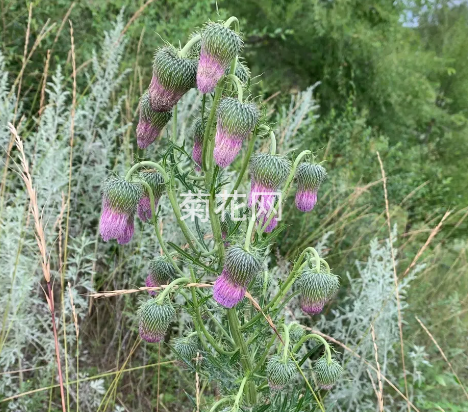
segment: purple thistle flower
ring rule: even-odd
[[[201,33],[201,50],[196,79],[198,90],[202,93],[210,93],[215,89],[216,85],[227,69],[232,61],[239,53],[242,47],[242,40],[234,31],[218,23],[210,22],[206,24]]]
[[[138,311],[139,319],[139,333],[141,338],[147,342],[152,343],[157,343],[163,341],[168,328],[175,315],[175,311],[172,305],[164,303],[162,304],[158,303],[156,299],[150,299],[141,306]]]
[[[285,181],[291,169],[291,162],[286,158],[282,156],[262,153],[252,156],[250,163],[250,170],[252,182],[248,200],[248,207],[255,205],[257,216],[257,221],[263,226],[270,220],[265,230],[266,232],[270,232],[276,227],[278,222],[274,208],[277,195],[278,189]],[[275,215],[270,219],[272,213]]]
[[[153,76],[149,88],[150,99],[152,108],[157,112],[169,112],[173,107],[188,90],[195,86],[197,68],[197,64],[195,60],[188,58],[180,57],[176,49],[171,46],[167,46],[158,50],[155,54],[153,64]]]
[[[146,148],[158,138],[163,128],[168,122],[172,116],[171,112],[157,112],[152,109],[150,102],[149,92],[147,90],[142,96],[140,100],[140,116],[138,125],[136,130],[138,146],[142,149]]]
[[[318,190],[321,184],[325,179],[327,175],[325,168],[318,164],[306,163],[301,163],[297,169],[296,175],[296,179],[298,186],[295,201],[298,210],[305,212],[311,211],[314,207],[317,201],[317,196]]]
[[[323,310],[325,304],[330,300],[333,295],[339,288],[339,278],[335,275],[327,272],[323,266],[318,273],[315,266],[304,269],[299,278],[298,283],[300,294],[300,305],[302,310],[309,315],[315,315],[319,313]]]
[[[126,181],[125,179],[115,176],[111,176],[104,182],[103,189],[102,212],[100,220],[100,232],[102,239],[106,242],[111,239],[116,239],[119,244],[127,244],[131,239],[134,232],[134,216],[137,205],[143,194],[143,190],[140,184]]]
[[[205,125],[205,121],[201,118],[196,118],[198,119],[194,122],[192,130],[194,145],[193,144],[192,157],[193,160],[196,164],[195,168],[197,171],[201,171],[202,161],[203,144]]]
[[[166,285],[170,283],[174,279],[176,275],[174,267],[169,262],[167,258],[163,256],[161,256],[154,259],[150,262],[149,271],[145,283],[147,287],[158,287],[162,285]],[[153,296],[157,294],[157,291],[153,290],[148,291],[148,293]]]
[[[244,298],[248,285],[259,271],[261,267],[261,262],[258,257],[238,246],[232,246],[227,250],[225,264],[221,275],[217,278],[213,287],[213,297],[218,303],[227,308],[232,308]]]
[[[151,171],[143,171],[139,173],[140,179],[147,183],[150,187],[154,195],[155,201],[155,209],[157,208],[159,200],[164,192],[164,180],[162,176],[159,172],[155,171]],[[149,195],[147,192],[146,188],[143,196],[140,200],[137,206],[137,213],[139,218],[143,221],[147,221],[151,219],[152,215],[151,204]]]
[[[217,127],[215,139],[214,157],[216,162],[220,167],[224,168],[228,166],[232,163],[242,147],[243,140],[248,137],[249,133],[253,130],[258,120],[259,114],[257,107],[252,103],[242,103],[236,99],[227,97],[221,100],[218,110],[217,117]]]

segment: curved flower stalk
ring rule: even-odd
[[[157,343],[163,340],[169,326],[175,316],[175,311],[170,303],[160,303],[154,299],[150,299],[141,306],[138,313],[139,317],[139,334],[142,339],[149,343]]]
[[[162,130],[171,118],[172,116],[171,112],[157,112],[152,109],[150,101],[150,95],[148,90],[142,96],[140,100],[140,113],[139,122],[136,130],[138,146],[142,149],[146,148],[158,138]]]
[[[252,204],[256,204],[257,214],[258,221],[263,225],[269,220],[267,227],[265,228],[265,232],[271,232],[278,224],[276,216],[269,219],[270,214],[277,212],[274,209],[276,197],[276,193],[278,189],[286,180],[291,170],[291,162],[283,156],[271,154],[261,153],[252,156],[250,164],[250,170],[252,181],[248,201],[248,206],[252,208]]]
[[[116,239],[120,245],[130,242],[134,232],[134,215],[136,211],[137,205],[143,195],[143,188],[139,183],[131,182],[117,176],[110,176],[104,183],[102,191],[102,212],[99,225],[101,237],[106,242],[111,239]]]
[[[255,104],[251,103],[242,103],[237,99],[228,97],[221,100],[218,108],[217,117],[217,126],[215,140],[214,157],[216,162],[220,167],[225,168],[232,163],[242,147],[243,142],[254,128],[258,121],[259,116],[259,112]]]
[[[334,386],[341,376],[343,372],[343,368],[342,367],[335,358],[329,358],[326,356],[321,356],[315,363],[312,369],[314,373],[318,386],[322,389],[326,390],[330,390]]]
[[[138,173],[139,178],[143,181],[147,183],[151,189],[154,195],[155,201],[155,209],[157,208],[159,200],[163,194],[165,189],[165,184],[163,176],[157,171],[153,170],[153,171],[148,170],[144,171]],[[139,217],[142,221],[147,221],[151,219],[152,215],[151,208],[149,192],[145,189],[144,195],[140,200],[137,207],[137,213]]]
[[[213,297],[218,303],[227,308],[231,308],[237,305],[244,297],[248,285],[261,268],[261,261],[256,255],[246,250],[240,246],[234,245],[227,250],[225,264],[222,273],[216,280],[213,287]]]
[[[193,142],[192,158],[196,165],[195,169],[200,172],[202,164],[203,146],[203,141],[206,121],[201,118],[197,118],[194,123],[192,128]]]
[[[204,27],[201,33],[201,50],[197,73],[197,86],[199,91],[204,94],[213,92],[217,84],[234,58],[238,55],[242,48],[243,42],[237,33],[220,23],[209,22]]]
[[[159,49],[155,54],[153,62],[153,76],[149,88],[150,100],[153,110],[160,112],[169,112],[174,106],[187,91],[195,86],[197,67],[196,61],[189,58],[181,57],[176,49],[171,46],[166,46]]]
[[[325,305],[339,288],[340,285],[338,276],[330,273],[322,265],[319,271],[314,265],[312,268],[307,268],[303,270],[297,282],[300,290],[300,304],[303,311],[308,314],[313,315],[320,313]]]
[[[297,167],[296,180],[298,185],[298,189],[296,194],[295,201],[298,210],[305,212],[311,211],[314,207],[317,201],[317,194],[320,186],[326,178],[327,174],[326,169],[322,166],[318,164],[308,163],[302,163]]]
[[[285,386],[291,382],[296,374],[296,366],[294,362],[289,358],[285,359],[279,355],[273,355],[268,361],[266,368],[266,370],[269,386],[271,390],[278,391],[284,389]]]
[[[176,273],[173,265],[169,262],[168,258],[164,256],[161,256],[154,259],[150,262],[149,271],[145,283],[147,287],[158,287],[162,285],[167,285],[176,277]],[[153,290],[152,292],[150,289],[149,294],[153,296],[157,295],[157,291]]]
[[[250,80],[251,74],[250,70],[246,64],[242,61],[238,60],[236,63],[236,67],[234,73],[237,78],[243,83],[245,84],[246,83]],[[229,75],[230,73],[230,67],[227,67],[225,71],[225,75]]]

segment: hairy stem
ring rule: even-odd
[[[327,361],[330,365],[332,358],[330,346],[326,340],[322,337],[320,335],[314,334],[310,334],[303,336],[294,346],[292,350],[293,354],[297,352],[306,341],[310,339],[314,339],[319,341],[324,345],[325,351],[327,355]]]

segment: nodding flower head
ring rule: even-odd
[[[251,184],[251,188],[248,200],[249,207],[252,207],[252,203],[256,205],[257,220],[263,224],[267,222],[271,213],[275,213],[274,208],[276,194],[279,186],[283,184],[291,170],[291,163],[287,158],[283,156],[264,153],[253,155],[250,162]],[[270,221],[265,231],[270,232],[277,226],[277,220],[274,216]]]
[[[153,171],[147,170],[139,173],[140,179],[147,183],[150,187],[154,195],[155,201],[155,209],[157,208],[159,200],[164,192],[165,187],[164,183],[164,179],[162,175],[157,171]],[[142,221],[146,221],[151,219],[152,215],[150,199],[149,195],[145,187],[145,191],[143,196],[140,200],[137,207],[137,213],[139,217]]]
[[[295,200],[296,205],[299,210],[305,212],[311,211],[314,207],[317,201],[317,193],[320,186],[325,179],[326,179],[327,173],[325,168],[318,164],[306,163],[302,163],[297,167],[296,178],[298,187]]]
[[[313,371],[315,375],[316,381],[318,385],[321,389],[329,390],[334,386],[341,376],[343,372],[343,368],[342,367],[335,358],[332,358],[330,364],[326,356],[321,356],[315,363],[313,367]]]
[[[296,366],[294,362],[289,358],[285,361],[282,357],[278,355],[274,355],[269,359],[267,363],[266,370],[268,381],[270,389],[277,391],[283,389],[286,385],[290,383],[294,377],[296,372]]]
[[[259,112],[255,104],[251,103],[241,103],[238,99],[228,97],[221,100],[217,114],[217,127],[215,139],[214,157],[216,162],[220,167],[224,168],[231,164],[241,149],[243,140],[248,137],[249,133],[254,129],[259,117]]]
[[[102,239],[106,242],[111,239],[116,239],[119,244],[127,244],[131,239],[134,232],[134,215],[139,201],[143,195],[143,188],[139,183],[131,182],[117,176],[110,176],[104,183],[102,191],[102,212],[100,220],[100,232]]]
[[[175,340],[173,345],[174,349],[181,360],[179,364],[183,365],[186,364],[194,364],[197,356],[197,352],[199,352],[198,345],[198,341],[196,337],[192,336],[190,337],[185,337],[179,338]]]
[[[172,116],[171,112],[157,112],[152,109],[150,102],[150,96],[147,90],[142,96],[140,100],[140,113],[139,122],[136,130],[138,146],[142,149],[146,148],[157,139],[165,125],[166,125]]]
[[[320,313],[325,305],[339,288],[340,285],[338,276],[327,272],[323,266],[319,272],[315,267],[311,268],[305,268],[298,279],[298,284],[300,292],[300,304],[303,311],[308,314],[313,315]]]
[[[247,251],[239,246],[231,246],[227,251],[224,267],[222,273],[216,280],[213,289],[213,297],[218,303],[227,308],[232,308],[243,299],[248,285],[261,268],[261,260],[254,254]]]
[[[170,283],[176,276],[175,270],[173,266],[169,263],[168,258],[161,256],[154,259],[150,262],[148,275],[145,282],[147,287],[158,287],[162,285],[166,285]],[[157,291],[149,291],[149,294],[153,296],[157,294]]]
[[[196,170],[201,170],[202,162],[203,143],[205,128],[205,120],[201,118],[197,118],[193,125],[192,129],[193,141],[194,143],[192,153],[192,158],[196,164]]]
[[[197,62],[192,59],[179,56],[177,50],[171,46],[166,46],[161,48],[155,53],[153,63],[153,76],[149,87],[150,99],[153,110],[160,112],[165,112],[170,111],[173,107],[188,90],[195,86],[197,67]]]
[[[304,329],[298,324],[293,324],[290,328],[289,333],[290,339],[292,343],[296,343],[300,341],[300,340],[305,334]]]
[[[247,65],[243,62],[239,60],[238,59],[236,66],[235,72],[235,76],[239,78],[239,79],[242,83],[246,83],[250,80],[251,74],[250,70]],[[230,74],[230,67],[228,67],[225,71],[226,75]]]
[[[141,306],[138,311],[139,319],[139,333],[141,338],[147,342],[152,343],[157,343],[163,340],[169,326],[175,315],[175,311],[171,304],[167,303],[159,304],[156,299],[150,299]]]
[[[209,22],[204,27],[201,33],[201,48],[200,57],[197,74],[197,84],[198,90],[202,93],[210,93],[215,89],[216,85],[225,72],[234,58],[238,55],[242,48],[243,43],[239,35],[232,30],[219,23]]]
[[[220,220],[221,232],[223,241],[224,239],[225,241],[229,234],[230,228],[233,223],[229,212],[225,211],[224,211]]]

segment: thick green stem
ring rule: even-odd
[[[324,264],[326,268],[327,273],[330,274],[331,270],[330,271],[330,267],[327,261],[322,258],[320,258],[320,262]]]
[[[238,19],[234,16],[231,16],[230,18],[225,21],[224,25],[225,27],[229,27],[233,22],[235,26],[235,31],[238,32],[239,32],[240,28],[239,27],[239,23]]]
[[[252,236],[252,232],[255,224],[256,219],[255,212],[255,204],[253,204],[252,207],[252,214],[247,231],[244,246],[245,251],[249,251]]]
[[[201,35],[198,34],[198,35],[193,36],[179,52],[179,57],[186,57],[187,54],[191,48],[194,44],[201,40]]]
[[[220,267],[224,263],[225,251],[223,242],[222,233],[220,222],[218,217],[215,212],[216,204],[216,198],[215,191],[214,187],[210,190],[209,205],[209,211],[210,221],[213,233],[213,237],[215,242],[216,251],[218,255]]]
[[[283,361],[286,362],[288,358],[289,348],[290,337],[289,333],[290,329],[293,324],[294,323],[292,323],[288,325],[284,324],[284,332],[283,337],[284,342],[283,357]]]
[[[159,304],[162,304],[167,295],[171,292],[174,287],[181,284],[185,284],[190,283],[190,279],[182,277],[183,278],[178,278],[171,282],[162,292],[156,299]]]
[[[173,109],[172,126],[172,134],[171,139],[173,143],[176,143],[177,139],[176,134],[177,136],[177,116],[178,112],[177,108],[177,104],[176,104]]]
[[[140,168],[147,166],[150,167],[157,169],[162,175],[166,184],[169,180],[169,178],[164,168],[159,164],[155,162],[149,161],[143,161],[138,163],[137,163],[130,168],[125,177],[125,180],[129,181],[134,172]]]
[[[243,87],[241,82],[239,78],[234,74],[230,74],[225,77],[228,79],[233,80],[236,86],[238,95],[238,99],[242,104],[243,98]]]
[[[204,335],[201,330],[197,320],[196,317],[193,321],[196,332],[197,335],[205,351],[209,352],[211,350],[210,349]],[[185,300],[188,302],[190,301],[189,297],[183,290],[180,292],[182,296],[184,296]],[[193,298],[193,293],[195,288],[191,288],[192,300],[195,305],[195,301]]]
[[[240,403],[242,398],[243,390],[244,392],[244,387],[247,381],[247,377],[245,376],[242,380],[237,394],[235,398],[234,406],[233,407],[232,411],[235,412],[233,411],[237,412],[239,409]]]
[[[310,339],[314,339],[319,341],[324,345],[325,351],[327,355],[327,361],[330,365],[332,358],[330,346],[326,340],[322,337],[320,335],[314,334],[310,334],[303,336],[294,346],[291,353],[296,353],[305,342]]]
[[[220,406],[228,402],[232,402],[233,401],[233,397],[230,396],[222,399],[216,402],[212,407],[209,412],[217,412]]]
[[[274,133],[273,130],[270,130],[270,154],[275,155],[276,153],[276,138]]]
[[[240,330],[240,326],[238,317],[235,308],[227,309],[227,316],[230,328],[234,341],[240,349],[240,361],[246,376],[249,376],[253,370],[252,363],[248,350],[247,346],[244,340]],[[246,398],[249,405],[255,405],[257,401],[257,393],[255,385],[253,381],[249,381],[247,385],[245,390],[246,394]]]

